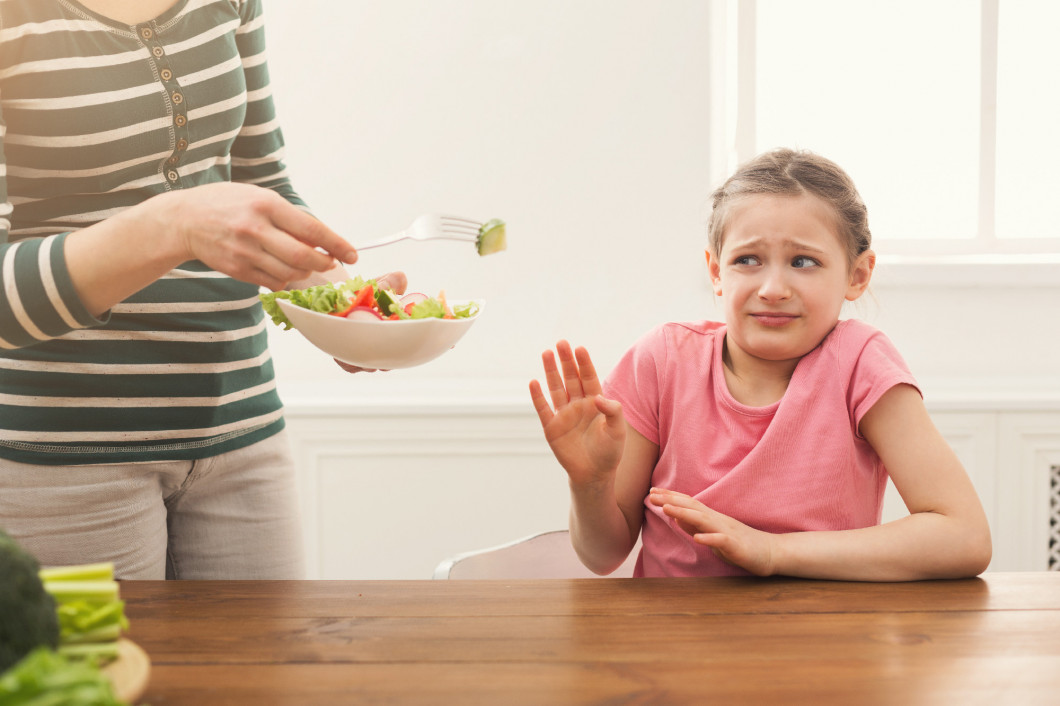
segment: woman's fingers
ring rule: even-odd
[[[296,272],[323,272],[334,268],[336,261],[331,256],[302,242],[287,232],[274,227],[263,227],[258,237],[258,243],[261,253],[261,268],[271,270],[277,267],[269,261],[274,260]],[[288,278],[292,280],[302,278],[297,276]]]
[[[357,261],[357,254],[353,246],[318,219],[281,198],[274,202],[275,207],[270,210],[269,217],[273,224],[280,230],[314,250],[319,248],[341,263],[352,264]]]
[[[403,271],[394,271],[376,278],[377,285],[381,288],[389,289],[400,296],[405,293],[407,286],[407,277]]]

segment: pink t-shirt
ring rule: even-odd
[[[728,390],[723,365],[725,324],[712,321],[664,324],[647,333],[626,353],[604,382],[604,395],[621,401],[627,423],[659,447],[659,459],[650,480],[653,486],[680,491],[752,527],[773,533],[860,528],[879,524],[887,473],[876,453],[859,432],[860,419],[895,384],[917,385],[900,355],[883,333],[858,320],[841,321],[820,345],[800,360],[782,399],[767,407],[750,407],[737,402]],[[635,568],[635,576],[747,575],[746,571],[727,564],[698,544],[646,499],[641,552]]]

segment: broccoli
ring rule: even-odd
[[[36,559],[0,529],[0,673],[5,671],[38,646],[58,647],[60,634],[55,602],[52,596],[45,591],[39,575],[40,566]]]

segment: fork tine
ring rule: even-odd
[[[467,218],[453,215],[441,214],[438,218],[444,223],[449,222],[462,225],[465,224],[471,225],[479,229],[483,224],[482,222]]]
[[[474,221],[457,217],[439,216],[439,223],[441,230],[447,234],[469,239],[477,239],[481,226]]]
[[[447,232],[454,232],[474,234],[477,235],[479,232],[479,227],[471,225],[454,224],[446,223],[441,223],[441,229]]]

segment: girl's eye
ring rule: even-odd
[[[797,256],[792,261],[792,266],[795,268],[808,268],[816,266],[820,264],[817,260],[807,256]]]

